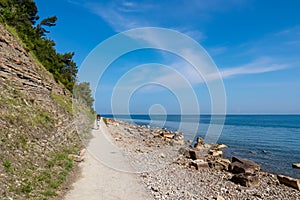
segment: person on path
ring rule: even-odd
[[[96,120],[97,129],[101,128],[100,127],[100,123],[101,117],[98,113],[97,115]]]

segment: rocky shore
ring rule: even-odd
[[[153,195],[153,199],[215,199],[219,200],[226,199],[300,199],[300,180],[289,177],[267,173],[260,170],[260,166],[252,161],[241,158],[234,157],[230,160],[223,157],[223,150],[228,147],[223,144],[205,144],[202,138],[197,138],[196,144],[192,146],[185,141],[182,132],[172,132],[165,129],[151,129],[150,127],[140,126],[117,120],[107,119],[107,125],[114,139],[115,144],[122,150],[143,181],[145,188]]]

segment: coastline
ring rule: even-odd
[[[150,127],[141,126],[118,120],[112,119],[107,119],[107,126],[113,138],[115,143],[129,160],[132,166],[137,172],[148,192],[152,194],[154,199],[300,199],[300,191],[279,183],[277,175],[271,173],[260,171],[255,172],[257,175],[258,183],[247,187],[233,182],[233,178],[234,174],[225,169],[215,169],[219,167],[205,166],[199,167],[200,164],[188,157],[186,152],[193,148],[184,143],[180,133],[176,133],[171,137],[164,137],[161,130],[150,130]]]

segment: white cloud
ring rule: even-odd
[[[261,58],[250,63],[240,66],[223,69],[220,69],[219,74],[214,73],[210,74],[205,77],[206,81],[211,81],[215,80],[219,78],[226,79],[234,77],[243,75],[258,74],[273,72],[290,68],[288,65],[272,63],[272,59],[268,58]],[[187,80],[193,85],[198,84],[204,83],[204,80],[190,64],[183,62],[179,63],[174,63],[169,66],[174,69],[182,75]],[[156,81],[167,82],[171,84],[177,84],[176,87],[181,87],[182,85],[181,83],[176,81],[177,74],[165,74],[156,78]]]
[[[252,62],[248,64],[243,65],[238,67],[235,67],[227,69],[223,69],[221,72],[222,78],[226,78],[241,75],[254,74],[258,74],[276,71],[283,70],[289,68],[289,66],[285,64],[278,64],[267,61],[270,59],[268,59],[262,58],[264,59],[259,59]]]

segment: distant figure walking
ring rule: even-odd
[[[101,116],[98,114],[97,113],[96,121],[97,129],[99,129],[100,125]]]

